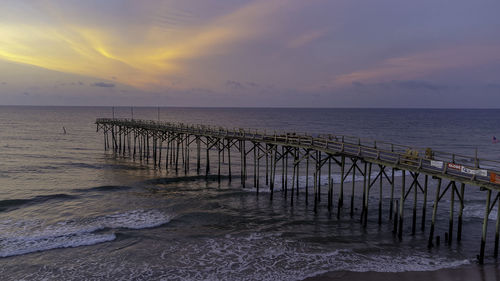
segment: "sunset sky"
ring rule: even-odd
[[[390,0],[365,1],[351,0],[128,0],[2,0],[0,12],[0,105],[221,106],[365,107],[500,107],[500,0],[432,0],[412,1]]]

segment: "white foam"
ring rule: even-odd
[[[96,244],[114,240],[116,238],[115,234],[103,234],[81,233],[81,234],[58,236],[34,239],[11,239],[0,241],[0,257],[6,257],[53,249],[93,245]]]
[[[253,233],[245,235],[226,235],[222,237],[187,239],[175,239],[156,244],[147,251],[140,251],[133,255],[124,257],[122,252],[96,251],[95,255],[83,256],[72,259],[71,263],[65,262],[64,258],[51,260],[51,266],[32,273],[28,272],[17,279],[32,280],[51,280],[55,279],[80,280],[85,273],[86,279],[103,280],[266,280],[300,280],[327,272],[344,270],[362,272],[373,271],[382,272],[429,271],[455,267],[470,263],[466,260],[433,256],[426,251],[405,249],[403,254],[396,245],[389,253],[374,249],[367,253],[367,248],[362,253],[345,249],[335,249],[331,246],[307,242],[303,242],[284,237],[278,233]],[[52,268],[61,268],[57,272]]]
[[[464,212],[463,210],[464,217],[467,217],[484,219],[485,211],[485,205],[483,204],[475,204],[471,203],[473,204],[466,204],[464,207]],[[490,213],[488,217],[489,220],[496,220],[497,216],[497,209],[499,209],[495,206]]]
[[[428,271],[454,267],[470,263],[468,260],[455,260],[432,256],[428,253],[415,251],[406,255],[361,254],[351,250],[343,249],[328,250],[323,247],[286,239],[275,235],[253,234],[247,237],[235,237],[227,236],[222,239],[206,239],[190,245],[173,244],[170,249],[164,250],[161,256],[165,263],[169,263],[175,259],[175,270],[169,271],[169,278],[183,280],[189,279],[204,280],[300,280],[331,271],[346,271],[365,272],[370,271],[383,272]],[[182,248],[182,253],[177,252]]]
[[[139,229],[155,227],[168,223],[172,217],[163,213],[158,210],[134,210],[126,212],[91,218],[83,218],[63,221],[52,224],[46,224],[43,220],[21,221],[10,220],[0,221],[0,257],[5,257],[58,248],[75,247],[100,243],[114,240],[116,237],[114,233],[109,231],[105,233],[93,233],[99,230],[123,228],[134,229]]]

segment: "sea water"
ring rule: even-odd
[[[430,250],[426,248],[433,197],[428,198],[426,230],[420,231],[422,195],[419,195],[418,228],[415,235],[411,235],[411,202],[405,205],[405,232],[402,242],[394,235],[388,211],[390,195],[385,187],[383,191],[383,224],[378,224],[378,190],[371,192],[369,220],[366,229],[360,223],[360,193],[356,193],[354,215],[350,216],[349,204],[352,181],[350,176],[345,184],[344,207],[337,218],[337,205],[340,176],[338,166],[331,174],[334,185],[334,207],[330,212],[326,206],[326,186],[322,186],[323,198],[316,214],[311,199],[305,201],[305,184],[313,179],[302,171],[299,180],[299,196],[292,206],[289,191],[286,197],[281,188],[281,177],[277,175],[277,186],[272,200],[262,171],[260,193],[256,193],[251,175],[245,188],[241,188],[239,178],[223,177],[220,183],[212,176],[197,175],[194,164],[188,173],[154,169],[151,163],[119,157],[104,151],[102,132],[96,133],[95,117],[147,119],[238,128],[257,128],[268,132],[281,131],[315,134],[341,134],[474,156],[477,151],[479,157],[500,160],[500,145],[492,142],[493,135],[500,136],[500,110],[344,109],[228,108],[131,108],[81,107],[25,107],[5,106],[0,108],[0,274],[2,280],[131,280],[299,280],[325,272],[338,270],[391,272],[435,270],[475,263],[479,249],[485,194],[476,187],[467,185],[464,213],[464,227],[461,244],[444,245],[444,234],[448,228],[449,196],[445,196],[440,203],[436,234],[442,236],[442,245]],[[355,179],[358,191],[363,178],[358,175]],[[323,171],[321,183],[328,183],[328,175]],[[396,182],[402,181],[400,172],[395,174]],[[496,208],[490,217],[492,221],[496,219]],[[239,167],[233,166],[233,173],[237,174]],[[435,182],[430,178],[430,186],[435,188]],[[227,162],[222,169],[227,172]]]

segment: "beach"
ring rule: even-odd
[[[458,268],[441,269],[436,271],[400,272],[356,272],[346,271],[330,272],[313,277],[304,279],[304,281],[339,281],[343,280],[358,281],[421,281],[423,280],[430,281],[494,281],[499,280],[500,276],[500,267],[496,266],[485,266],[471,265]]]

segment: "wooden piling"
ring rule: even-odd
[[[422,212],[421,227],[421,231],[423,231],[425,230],[426,212],[427,203],[428,187],[428,175],[425,175],[424,182],[424,199],[422,207]]]
[[[342,155],[341,160],[341,176],[340,183],[339,198],[338,202],[337,219],[341,218],[340,217],[340,215],[343,205],[344,187],[344,182],[345,164],[345,157],[346,156]]]
[[[197,160],[197,174],[200,175],[201,167],[201,140],[199,136],[196,137]]]
[[[218,174],[217,176],[219,185],[221,181],[221,161],[222,161],[221,157],[221,153],[223,150],[220,145],[220,140],[217,140],[218,159]]]
[[[231,149],[230,149],[233,143],[231,139],[227,139],[227,149],[228,167],[228,178],[230,183],[232,179],[231,157],[231,155],[230,153]]]
[[[207,136],[206,141],[206,167],[205,172],[206,176],[208,176],[210,172],[210,155],[209,151],[210,147],[210,141],[211,141]]]
[[[256,189],[257,185],[257,159],[258,161],[257,153],[257,147],[255,142],[252,142],[253,148],[253,178],[254,186]]]
[[[395,184],[395,170],[396,169],[392,168],[391,179],[391,186],[390,201],[389,218],[390,220],[394,218],[392,216],[393,210],[394,192]]]
[[[246,185],[247,175],[247,169],[246,146],[246,142],[244,139],[242,143],[243,147],[243,187],[247,186]]]
[[[403,169],[402,174],[402,178],[401,195],[399,209],[399,226],[398,237],[401,241],[402,239],[403,227],[404,211],[405,191],[405,172]]]
[[[283,145],[281,148],[281,173],[281,189],[282,191],[286,189],[285,184],[285,164],[285,148]]]
[[[435,224],[437,212],[438,205],[440,198],[440,192],[442,180],[441,178],[438,178],[438,183],[437,183],[435,199],[433,205],[433,210],[431,222],[430,232],[428,242],[428,248],[434,247],[433,246],[433,241],[435,228]]]
[[[457,242],[460,242],[461,241],[462,233],[463,215],[464,205],[465,197],[464,199],[465,184],[463,183],[461,183],[460,194],[460,204],[458,218],[457,240]]]
[[[453,182],[451,188],[452,186],[450,197],[450,205],[449,224],[449,232],[448,230],[449,235],[448,244],[450,245],[452,244],[453,236],[453,230],[454,212],[454,201],[456,189],[456,185],[455,182]]]
[[[395,204],[394,214],[393,221],[393,232],[396,236],[398,232],[398,214],[399,210],[398,205],[398,200],[394,200],[396,201]]]
[[[495,236],[494,249],[494,257],[497,258],[498,256],[499,243],[500,233],[500,192],[498,192],[497,195],[497,201],[498,205],[497,205],[496,224]]]
[[[382,209],[383,191],[383,175],[384,169],[382,165],[379,165],[379,170],[380,168],[379,174],[380,172],[379,179],[379,194],[378,213],[378,224],[381,225],[382,223]]]
[[[317,213],[318,197],[317,192],[318,194],[318,166],[316,163],[315,167],[314,176],[314,212]]]
[[[299,197],[299,178],[300,160],[299,161],[300,154],[300,150],[299,148],[295,148],[296,168],[296,194],[297,200]]]
[[[318,175],[317,174],[318,179],[317,186],[317,192],[318,202],[321,202],[321,171],[322,165],[321,161],[322,155],[321,151],[317,150],[317,163],[318,167],[317,171]]]
[[[490,214],[490,207],[491,195],[492,191],[488,189],[487,191],[487,195],[485,207],[485,212],[483,221],[482,232],[480,250],[479,258],[478,260],[479,264],[484,264],[484,257],[486,241],[487,231],[489,212]]]
[[[305,194],[305,199],[306,205],[308,204],[308,200],[309,186],[309,150],[307,150],[306,153],[307,153],[306,162],[306,177]]]
[[[285,149],[284,162],[284,182],[285,196],[286,198],[288,187],[288,148]]]
[[[265,175],[266,181],[266,185],[269,185],[269,158],[268,160],[269,156],[269,145],[267,144],[266,143],[265,159],[266,177]]]
[[[369,195],[371,179],[371,175],[372,163],[369,163],[365,162],[364,167],[364,194],[363,213],[363,217],[362,222],[364,227],[367,227],[368,213]],[[368,173],[367,170],[367,164],[368,166]]]
[[[412,176],[414,177],[413,184],[413,189],[414,193],[413,204],[412,223],[412,235],[415,235],[416,231],[416,227],[417,211],[417,206],[418,186],[418,181],[419,173],[416,173]]]
[[[331,155],[329,155],[328,158],[328,210],[331,211],[333,198],[333,186],[331,174]]]
[[[355,178],[357,163],[356,164],[357,160],[355,159],[354,159],[352,165],[353,165],[352,170],[352,188],[350,204],[350,215],[352,218],[354,211],[354,204],[355,186]]]

